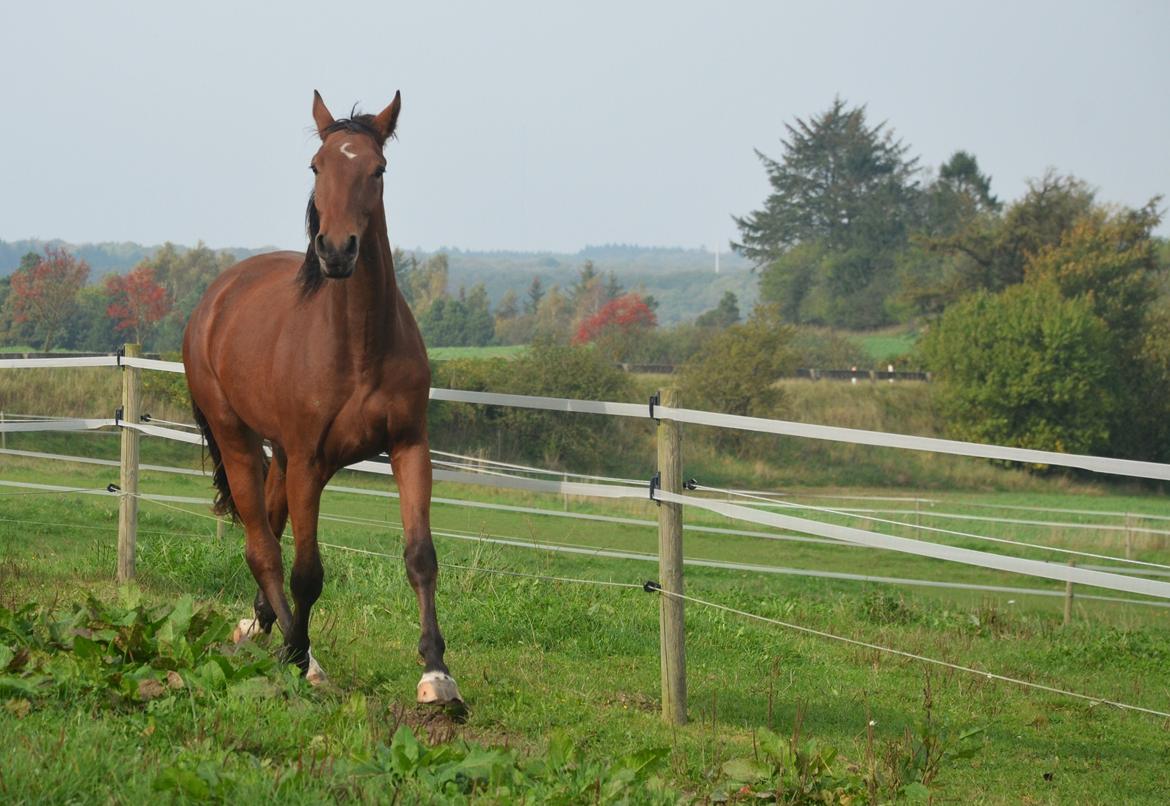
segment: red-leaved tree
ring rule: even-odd
[[[12,275],[9,301],[15,324],[29,322],[42,342],[42,350],[49,351],[62,331],[67,318],[74,312],[78,294],[88,278],[90,267],[86,261],[76,259],[64,249],[46,247],[44,257],[31,267],[17,271]]]
[[[105,291],[110,300],[106,315],[115,321],[115,331],[132,330],[136,342],[141,343],[149,327],[167,315],[171,308],[171,302],[164,288],[155,281],[155,273],[152,267],[141,265],[124,276],[114,274],[108,275],[105,280]]]
[[[581,321],[573,340],[575,344],[597,342],[609,347],[615,358],[620,357],[620,353],[624,352],[630,338],[657,325],[656,315],[639,294],[629,293],[607,302],[597,313]]]

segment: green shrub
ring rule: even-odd
[[[1107,448],[1110,436],[1109,426],[1117,401],[1119,383],[1108,330],[1086,301],[1066,299],[1050,282],[1016,285],[996,295],[980,292],[950,307],[937,325],[928,332],[923,343],[924,358],[943,383],[941,399],[951,433],[960,439],[1037,449],[1083,453]]]
[[[539,462],[551,467],[580,469],[613,467],[626,440],[638,438],[622,418],[502,407],[436,402],[431,405],[429,425],[432,445],[436,448]],[[515,360],[453,360],[434,366],[433,385],[467,390],[594,400],[630,401],[634,394],[629,377],[593,348],[545,343],[536,345]]]

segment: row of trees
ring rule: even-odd
[[[788,126],[780,160],[760,154],[772,188],[762,208],[736,219],[741,237],[735,247],[760,265],[762,300],[773,305],[780,321],[861,328],[911,321],[924,332],[919,357],[942,381],[942,402],[953,435],[966,439],[1072,452],[1101,452],[1136,458],[1170,460],[1170,298],[1165,274],[1170,253],[1153,233],[1161,220],[1157,198],[1138,210],[1103,205],[1083,180],[1050,172],[1030,183],[1024,196],[1007,206],[996,198],[974,155],[959,150],[933,175],[921,169],[917,160],[885,124],[869,125],[864,107],[851,108],[838,98],[826,112]]]
[[[154,351],[178,350],[185,322],[210,281],[235,260],[229,253],[216,253],[202,245],[186,251],[168,243],[125,275],[110,273],[95,285],[88,285],[90,266],[63,249],[48,247],[43,254],[27,253],[14,273],[0,279],[0,340],[8,344],[21,344],[45,351],[59,348],[92,351],[110,351],[129,339],[144,344]]]
[[[653,297],[624,290],[614,274],[601,275],[590,260],[585,262],[572,284],[563,291],[558,285],[545,289],[539,277],[533,278],[522,300],[515,290],[507,291],[493,312],[484,286],[478,283],[468,291],[462,286],[454,296],[448,291],[448,257],[440,253],[422,261],[409,253],[398,251],[395,255],[396,276],[401,291],[414,312],[427,344],[434,347],[527,344],[534,342],[601,344],[606,355],[616,360],[629,356],[630,344],[657,325]]]

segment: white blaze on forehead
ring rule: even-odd
[[[350,147],[350,141],[343,141],[340,146],[340,152],[344,155],[349,159],[355,159],[358,155],[346,149]]]

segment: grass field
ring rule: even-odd
[[[511,802],[524,793],[532,802],[708,801],[754,777],[789,771],[830,790],[870,776],[876,786],[921,774],[923,752],[941,758],[928,783],[936,802],[1161,803],[1170,784],[1170,720],[1000,683],[802,634],[694,604],[688,605],[689,726],[669,729],[658,720],[657,601],[639,589],[534,580],[484,570],[637,583],[656,576],[654,563],[539,551],[536,546],[558,544],[654,552],[653,527],[559,518],[566,510],[653,520],[651,502],[608,504],[438,484],[435,495],[550,510],[548,515],[487,510],[436,502],[432,521],[443,569],[439,605],[452,668],[471,707],[466,723],[454,722],[413,705],[417,611],[399,559],[401,543],[395,499],[339,492],[326,494],[322,535],[327,587],[315,613],[315,652],[333,681],[325,690],[310,690],[272,668],[256,680],[204,687],[198,669],[183,670],[185,689],[145,702],[79,689],[74,681],[29,693],[9,688],[0,724],[8,748],[0,757],[0,790],[8,801],[273,800],[452,801]],[[1061,627],[1060,597],[963,591],[688,567],[688,594],[790,622],[1036,682],[1165,711],[1170,710],[1170,646],[1164,609],[1078,599],[1073,625]],[[93,595],[111,607],[131,594],[112,585],[117,506],[113,496],[29,495],[4,487],[0,494],[0,605],[12,611],[27,603],[59,608]],[[1114,512],[1169,514],[1161,497],[1068,486],[1012,492],[932,493],[929,501],[881,503],[885,517],[1115,554],[1124,552],[1125,532],[933,518],[932,513],[1118,525]],[[131,590],[149,605],[172,604],[184,593],[234,619],[248,614],[253,588],[235,529],[221,542],[201,506],[176,503],[185,513],[144,500],[140,509],[139,578]],[[688,531],[687,557],[787,567],[1059,590],[1054,583],[857,548]],[[115,478],[116,468],[4,456],[2,479],[100,488]],[[831,776],[812,764],[767,764],[768,728],[838,749]],[[9,446],[116,457],[116,438],[98,435],[10,436]],[[143,472],[143,492],[204,497],[209,491],[203,478]],[[198,466],[197,452],[147,439],[142,461]],[[796,500],[844,507],[860,503],[813,496],[886,493],[904,499],[907,490],[800,489]],[[1137,559],[1170,563],[1164,535],[1130,537]],[[1096,515],[1033,515],[988,505],[1088,509]],[[439,748],[425,755],[393,736],[402,723]],[[421,771],[457,760],[461,777],[441,786]],[[386,481],[347,472],[339,484],[385,491]],[[1034,557],[1036,551],[945,537],[959,544]],[[690,511],[688,525],[736,526],[716,516]],[[525,549],[468,540],[490,535],[531,544]],[[58,655],[54,674],[74,674]],[[341,546],[391,555],[361,555]]]
[[[903,326],[895,328],[867,333],[852,333],[849,337],[856,343],[876,362],[892,361],[911,352],[917,340],[917,332],[907,332]]]
[[[527,349],[527,345],[492,345],[480,347],[429,347],[427,351],[430,360],[473,359],[500,358],[514,358]]]

